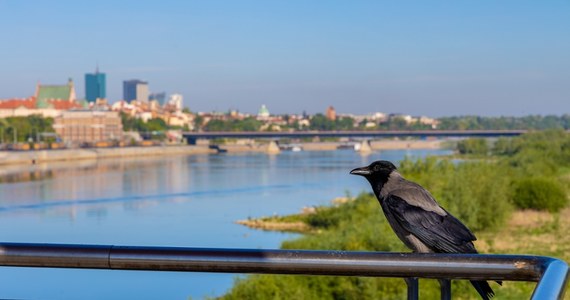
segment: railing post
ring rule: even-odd
[[[414,278],[403,278],[406,282],[407,286],[407,299],[410,300],[418,300],[419,298],[419,283],[418,278],[412,277]]]
[[[563,261],[555,259],[550,259],[547,261],[540,267],[545,270],[533,292],[531,299],[533,300],[546,299],[564,299],[565,287],[570,275],[568,265]]]
[[[447,279],[439,279],[440,289],[440,299],[443,300],[451,300],[451,280]]]

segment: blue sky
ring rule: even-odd
[[[152,92],[183,93],[186,105],[195,111],[226,111],[231,108],[255,113],[262,103],[275,113],[323,112],[329,104],[341,112],[363,113],[377,111],[435,116],[475,114],[485,115],[570,114],[570,1],[483,0],[479,1],[313,1],[299,0],[277,1],[258,0],[226,1],[217,0],[199,1],[48,1],[0,0],[0,98],[25,97],[33,95],[36,83],[65,83],[70,76],[76,82],[78,95],[84,96],[84,73],[94,71],[97,62],[107,76],[108,96],[112,102],[122,98],[122,80],[133,79],[147,80]]]

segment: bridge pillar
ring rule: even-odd
[[[276,141],[271,141],[265,149],[266,153],[271,154],[276,154],[280,153],[280,150],[278,145],[277,145]]]
[[[372,152],[372,149],[370,145],[369,140],[363,140],[361,143],[359,148],[358,151],[359,152],[362,154],[367,154]]]
[[[186,143],[189,145],[196,145],[197,143],[197,138],[193,137],[190,137],[186,138]]]

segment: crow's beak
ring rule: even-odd
[[[352,170],[349,174],[358,175],[364,176],[372,174],[371,173],[370,169],[367,168],[369,167],[360,167],[362,168],[357,168]]]

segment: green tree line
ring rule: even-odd
[[[532,115],[520,117],[508,117],[504,116],[498,117],[466,116],[444,117],[438,119],[440,123],[437,129],[446,130],[497,130],[501,129],[508,130],[534,130],[557,129],[570,129],[570,115],[566,114],[560,116],[552,115],[540,116],[542,115]]]
[[[310,120],[310,124],[309,129],[312,130],[327,131],[346,130],[350,130],[354,129],[354,122],[353,118],[347,117],[340,117],[333,120],[328,119],[327,117],[320,113],[314,115]]]
[[[39,115],[30,115],[32,116],[20,117],[14,117],[0,118],[0,141],[3,143],[26,142],[30,140],[36,141],[44,139],[41,134],[54,132],[53,125],[53,118],[45,118]]]
[[[132,117],[122,112],[121,111],[120,115],[124,131],[133,131],[149,133],[156,132],[163,132],[170,129],[180,129],[188,131],[189,130],[186,126],[182,128],[178,126],[169,126],[163,119],[159,118],[152,118],[145,122],[139,118]]]
[[[249,117],[242,120],[237,119],[225,120],[219,120],[215,119],[210,121],[202,128],[206,131],[258,131],[263,124],[262,122],[253,117]]]

